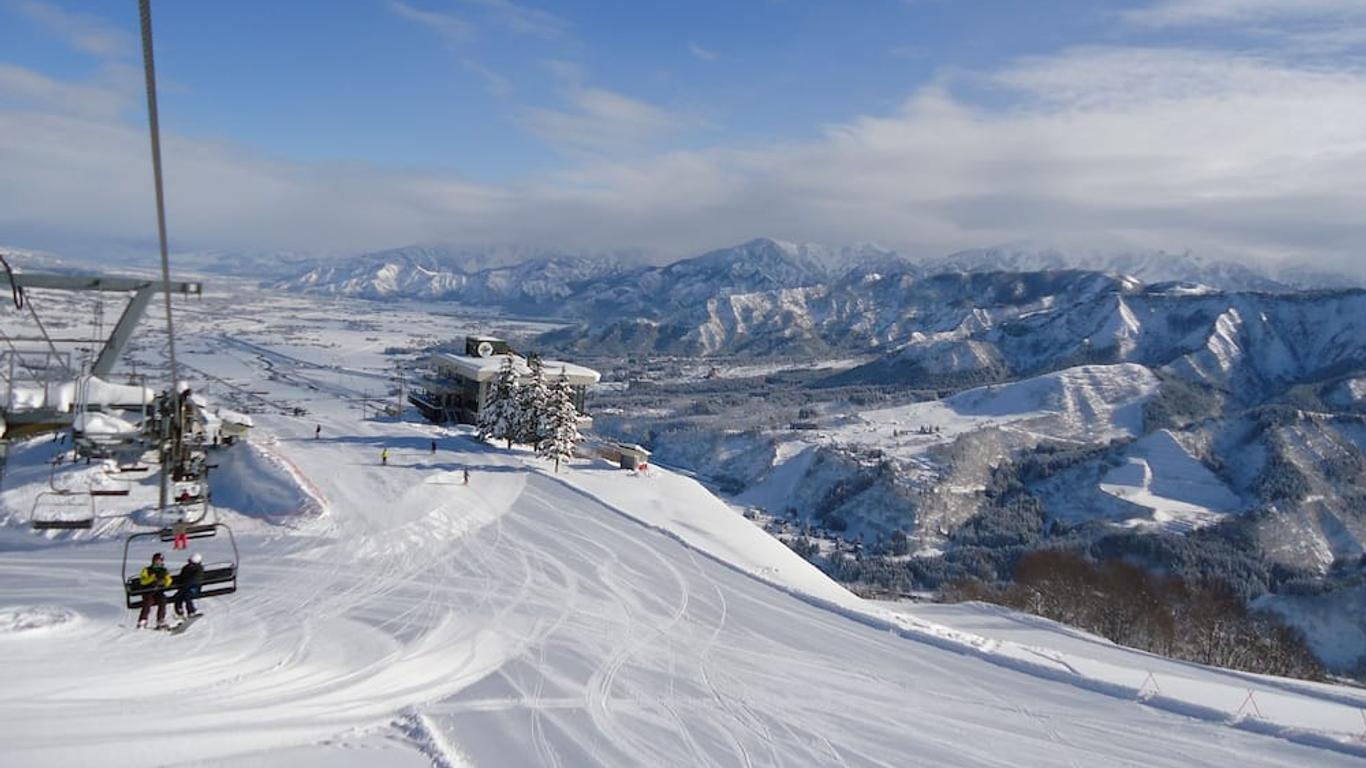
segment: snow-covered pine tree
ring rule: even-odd
[[[550,405],[546,435],[538,445],[538,455],[552,459],[557,473],[561,462],[566,461],[573,456],[575,446],[582,438],[578,430],[579,413],[574,403],[574,392],[563,369],[551,386],[549,399]]]
[[[488,392],[485,403],[481,409],[478,422],[480,439],[492,438],[506,440],[509,450],[517,436],[519,399],[519,383],[512,362],[511,355],[506,355],[498,375]]]
[[[518,404],[516,429],[517,435],[516,441],[536,448],[546,433],[550,406],[550,393],[545,377],[542,361],[538,355],[533,354],[528,358],[529,378],[520,388],[517,400]]]

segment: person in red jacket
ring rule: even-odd
[[[140,629],[146,627],[151,606],[155,603],[158,609],[156,629],[166,629],[166,602],[165,589],[172,585],[172,577],[165,565],[163,556],[160,552],[153,554],[151,564],[141,570],[138,583],[143,587],[156,587],[153,591],[143,594],[142,604],[137,625]]]

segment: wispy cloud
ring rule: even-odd
[[[25,0],[14,5],[20,15],[37,24],[75,49],[100,57],[114,57],[126,55],[135,50],[132,37],[99,17],[67,11],[56,5],[36,0]]]
[[[1366,3],[1359,0],[1159,0],[1152,4],[1122,12],[1121,17],[1135,28],[1165,31],[1173,29],[1218,30],[1221,34],[1237,36],[1260,49],[1287,54],[1322,58],[1366,47]]]
[[[563,37],[568,34],[570,26],[564,19],[549,12],[516,3],[511,0],[461,0],[464,4],[480,7],[488,11],[492,18],[507,28],[517,33],[549,40]]]
[[[527,109],[523,115],[523,123],[542,140],[559,147],[578,150],[627,150],[641,147],[660,134],[678,127],[681,121],[667,111],[616,92],[600,88],[576,88],[567,94],[570,109],[559,110],[544,108]]]
[[[77,114],[116,117],[133,102],[138,84],[125,69],[111,66],[101,69],[92,82],[68,82],[55,79],[26,68],[0,62],[0,106],[9,105],[20,108],[37,109],[60,114]]]
[[[419,9],[402,0],[389,0],[389,6],[393,12],[401,17],[426,27],[438,34],[448,45],[457,46],[467,43],[476,37],[474,25],[452,13]]]
[[[1161,0],[1150,5],[1125,11],[1122,16],[1132,23],[1155,27],[1168,27],[1225,24],[1253,24],[1276,20],[1325,18],[1346,19],[1366,19],[1366,5],[1358,0]]]
[[[720,57],[719,52],[706,48],[694,42],[688,42],[688,49],[690,54],[699,60],[707,62],[717,61]]]

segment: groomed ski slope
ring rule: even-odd
[[[260,415],[250,466],[259,468],[259,487],[237,490],[237,509],[224,511],[242,546],[241,592],[204,602],[206,617],[180,637],[133,629],[116,581],[123,543],[115,536],[36,536],[22,529],[11,508],[46,478],[35,448],[17,452],[6,480],[8,526],[0,535],[0,765],[893,765],[1361,766],[1366,750],[1353,725],[1366,698],[1350,690],[1222,673],[1190,665],[1160,673],[1166,695],[1143,693],[1140,682],[1153,657],[1117,649],[1083,675],[1067,671],[1083,657],[1046,647],[1060,632],[1047,626],[998,640],[895,614],[851,596],[687,479],[656,470],[641,477],[583,462],[553,477],[536,461],[424,425],[360,420],[357,411],[321,401],[308,420]],[[324,377],[276,358],[270,365],[294,386],[328,386]],[[1235,714],[1243,690],[1256,686],[1265,711],[1262,719]],[[127,504],[146,503],[148,487],[141,486]],[[381,447],[391,451],[390,467],[378,466]],[[324,424],[323,440],[312,440],[314,422]],[[271,502],[293,504],[293,517]]]

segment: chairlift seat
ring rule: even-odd
[[[181,526],[179,531],[192,538],[214,536],[219,529],[226,534],[227,542],[231,549],[231,559],[214,562],[205,566],[198,598],[219,596],[235,592],[237,587],[237,575],[240,555],[231,528],[222,523]],[[179,590],[182,585],[178,574],[172,576],[172,583],[170,587],[144,586],[139,583],[140,566],[133,565],[135,569],[130,575],[130,550],[134,542],[155,537],[163,541],[173,540],[177,532],[175,528],[164,528],[159,530],[134,533],[125,540],[121,575],[128,608],[140,608],[148,596],[161,590]]]
[[[38,492],[29,517],[32,530],[84,530],[92,528],[95,517],[94,498],[87,492],[77,492],[67,489]]]
[[[218,563],[205,567],[199,593],[194,599],[232,594],[236,591],[237,565],[233,563]],[[139,576],[131,576],[125,581],[126,602],[129,609],[140,608],[147,597],[160,591],[175,592],[167,597],[172,600],[184,585],[179,574],[174,574],[170,587],[159,587],[155,584],[141,585]]]

